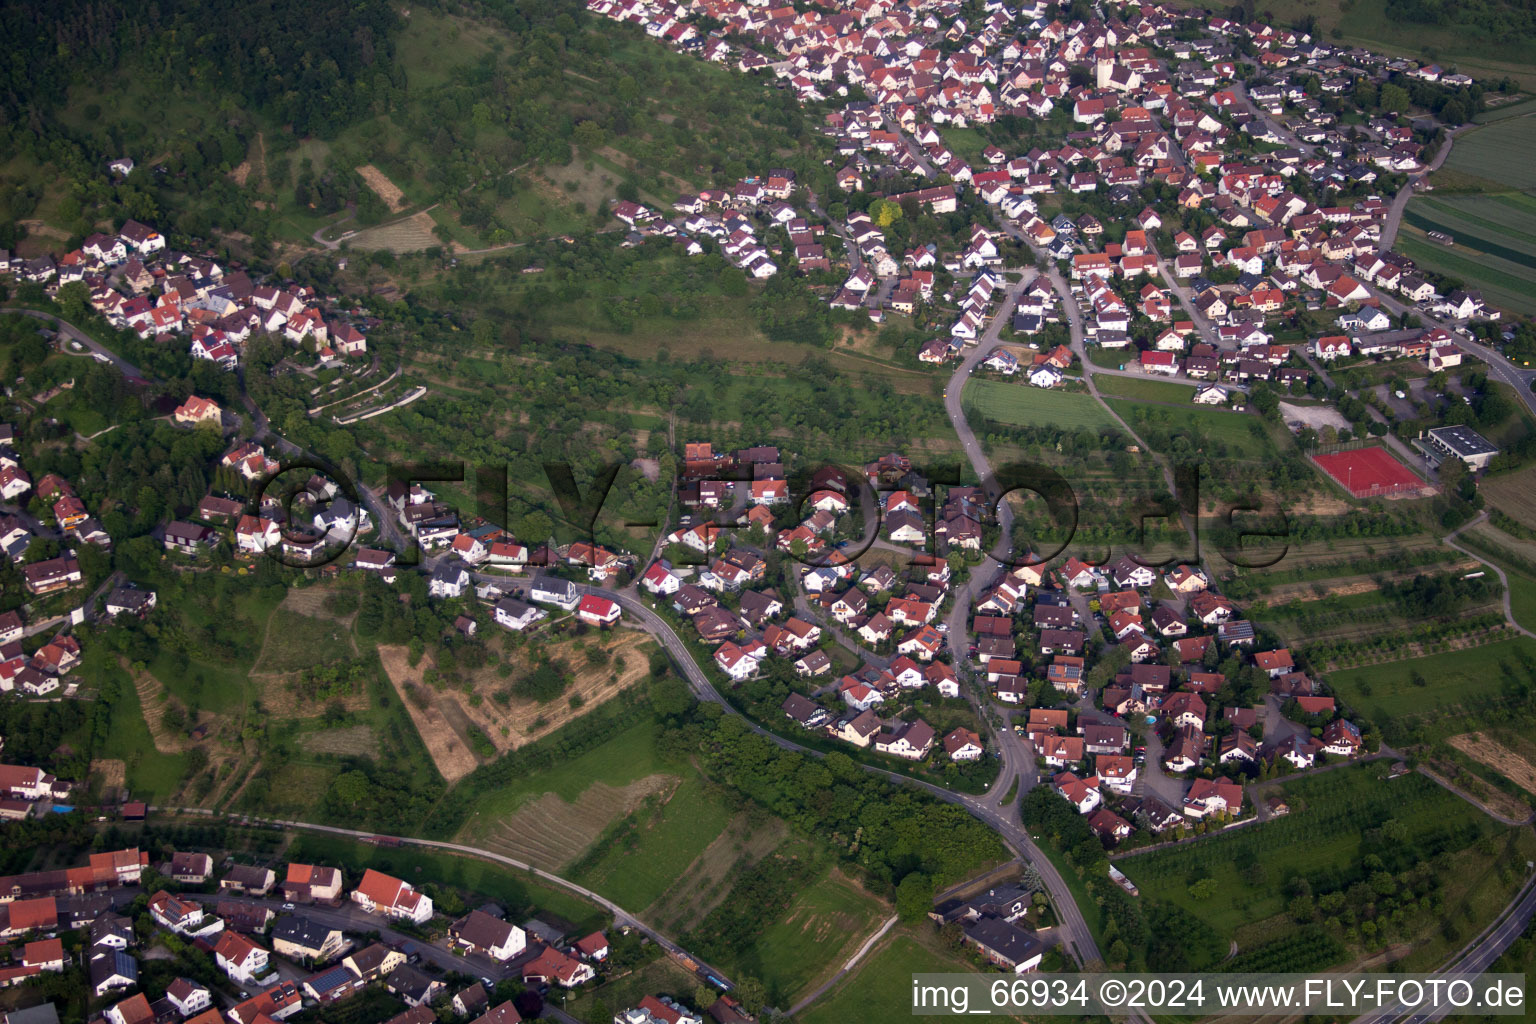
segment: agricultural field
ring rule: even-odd
[[[426,212],[419,212],[379,225],[360,230],[353,234],[343,234],[342,239],[349,247],[364,250],[386,250],[398,254],[420,251],[443,243],[434,232],[436,224],[431,214]]]
[[[1536,301],[1530,297],[1536,288],[1536,198],[1521,192],[1503,192],[1495,194],[1434,194],[1414,196],[1405,212],[1400,241],[1404,252],[1421,265],[1481,289],[1489,301],[1514,312],[1529,314],[1536,311]],[[1536,126],[1536,119],[1521,118],[1473,133],[1468,140],[1503,129],[1506,124]],[[1455,244],[1446,247],[1426,237],[1429,230],[1451,234]],[[1460,152],[1462,143],[1458,140],[1452,159]]]
[[[668,762],[656,748],[655,725],[645,720],[563,764],[523,776],[517,783],[480,795],[457,838],[551,870],[579,859],[609,829],[650,802],[664,810],[647,818],[648,822],[666,821],[665,801],[693,776],[691,769]],[[641,832],[636,840],[675,859],[667,869],[673,878],[711,842],[730,817],[710,808],[719,823],[711,834],[671,847],[668,839]],[[702,814],[709,797],[696,783],[684,796],[684,806]],[[606,877],[613,867],[599,857],[591,868]]]
[[[1283,605],[1273,596],[1271,606],[1259,616],[1288,643],[1305,648],[1315,668],[1342,671],[1346,667],[1377,659],[1388,663],[1434,650],[1439,636],[1450,637],[1442,642],[1463,649],[1503,637],[1490,631],[1489,621],[1502,620],[1501,593],[1496,586],[1485,595],[1443,615],[1410,614],[1382,590],[1384,585],[1412,585],[1414,573],[1382,574],[1328,586],[1323,594],[1296,593]],[[1439,631],[1414,642],[1404,638],[1405,633],[1417,629]],[[1477,565],[1471,559],[1436,567],[1440,572]]]
[[[912,1013],[911,978],[914,973],[951,973],[975,971],[970,962],[940,948],[931,927],[923,924],[896,929],[871,951],[852,973],[795,1018],[802,1024],[846,1024],[850,1021],[882,1021],[904,1019]],[[970,1013],[966,1019],[992,1024],[1003,1024],[1013,1018]]]
[[[1448,169],[1492,182],[1511,190],[1524,190],[1536,188],[1536,116],[1513,116],[1464,132],[1457,137],[1444,165]]]
[[[975,409],[981,416],[1003,423],[1022,426],[1048,426],[1071,430],[1082,429],[1099,430],[1115,426],[1113,420],[1093,398],[1085,394],[1035,388],[1026,384],[983,380],[970,380],[965,384],[964,401],[968,409]]]
[[[1315,902],[1333,893],[1342,895],[1377,870],[1400,876],[1442,855],[1462,862],[1466,875],[1502,893],[1509,887],[1488,877],[1496,859],[1512,851],[1483,854],[1474,849],[1480,837],[1509,838],[1512,832],[1421,774],[1387,778],[1387,762],[1372,762],[1248,791],[1251,799],[1264,799],[1276,788],[1291,809],[1287,815],[1185,844],[1119,859],[1117,866],[1140,887],[1144,899],[1166,902],[1212,932],[1217,941],[1205,943],[1219,957],[1233,940],[1242,952],[1294,934],[1314,912]],[[1480,926],[1479,908],[1461,906],[1473,897],[1457,878],[1440,878],[1444,906],[1428,917],[1414,907],[1399,931],[1404,938],[1438,928],[1443,917],[1469,935]],[[1342,934],[1349,944],[1375,948],[1377,932],[1350,922]],[[1290,901],[1303,879],[1311,898],[1304,908]],[[1380,867],[1371,867],[1370,856],[1380,858]]]
[[[1524,718],[1524,710],[1536,685],[1536,642],[1519,638],[1467,649],[1329,673],[1328,683],[1341,699],[1380,727],[1387,743],[1420,742],[1459,733],[1477,725]]]

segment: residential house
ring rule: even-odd
[[[368,912],[410,921],[417,924],[424,923],[431,918],[433,910],[432,900],[405,882],[370,868],[365,871],[360,884],[351,894],[351,898]]]

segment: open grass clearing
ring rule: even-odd
[[[343,653],[350,653],[354,650],[349,629],[334,620],[317,618],[279,605],[268,620],[266,637],[258,660],[252,669],[253,673],[281,673],[305,670]]]
[[[167,802],[177,791],[185,774],[186,756],[183,752],[159,751],[147,722],[146,712],[130,679],[123,679],[134,696],[122,698],[115,707],[112,726],[96,756],[105,761],[120,761],[124,766],[124,783],[135,798],[151,802]],[[86,662],[88,667],[93,658],[88,648]],[[126,670],[112,666],[118,673]]]
[[[880,925],[890,911],[889,907],[834,867],[795,898],[782,917],[763,928],[755,949],[765,967],[764,981],[772,991],[784,993],[781,1002],[790,1005],[832,975]]]
[[[476,841],[487,837],[522,806],[546,794],[553,794],[567,804],[576,802],[589,787],[598,782],[618,789],[653,775],[676,771],[656,749],[654,723],[642,721],[598,746],[557,766],[528,774],[514,784],[501,787],[482,796],[459,835],[462,841]]]
[[[1536,464],[1513,471],[1489,476],[1479,482],[1478,489],[1488,503],[1528,527],[1536,530]]]
[[[685,933],[697,925],[729,892],[731,875],[742,864],[755,862],[766,856],[784,842],[788,834],[788,826],[779,818],[766,818],[743,811],[736,814],[702,852],[674,878],[669,888],[645,910],[646,918],[676,933]]]
[[[339,615],[328,607],[327,600],[333,595],[340,593],[357,593],[354,587],[322,586],[295,587],[288,590],[279,606],[284,610],[314,619],[332,620],[348,627],[355,617],[355,610]]]
[[[598,858],[582,869],[578,877],[585,885],[627,907],[642,907],[652,904],[721,834],[733,814],[723,797],[711,791],[699,775],[689,775],[670,791],[636,812],[634,828],[604,850]]]
[[[325,729],[307,733],[301,737],[299,744],[302,749],[311,754],[325,754],[360,758],[372,756],[378,749],[378,739],[372,727],[364,724],[334,729]]]
[[[578,858],[592,846],[607,828],[638,809],[650,798],[664,800],[676,789],[676,776],[657,774],[638,779],[619,788],[599,781],[588,787],[572,802],[552,793],[546,793],[522,805],[480,840],[489,849],[548,870],[556,870]]]
[[[1189,405],[1182,407],[1143,404],[1118,398],[1109,398],[1107,403],[1155,449],[1169,449],[1179,438],[1202,449],[1212,445],[1224,448],[1229,457],[1240,459],[1256,459],[1272,457],[1276,447],[1266,424],[1256,416],[1210,407]],[[1163,434],[1165,439],[1161,444],[1153,438]]]

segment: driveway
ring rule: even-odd
[[[1187,787],[1181,778],[1167,775],[1161,767],[1163,745],[1154,731],[1149,730],[1146,736],[1147,757],[1145,763],[1140,766],[1139,779],[1143,792],[1155,796],[1175,810],[1181,809],[1184,796]]]

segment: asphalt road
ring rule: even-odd
[[[1436,973],[1451,978],[1473,978],[1486,971],[1525,930],[1536,911],[1536,878],[1531,878],[1515,900],[1492,925],[1462,951],[1454,962]],[[1454,1011],[1450,1008],[1411,1014],[1407,1006],[1399,1004],[1355,1018],[1355,1024],[1389,1024],[1407,1017],[1407,1024],[1429,1024],[1443,1019]],[[1456,1014],[1461,1017],[1467,1011],[1457,1010]]]
[[[113,365],[131,381],[144,381],[144,376],[138,368],[102,345],[87,334],[61,318],[45,312],[17,307],[0,307],[0,312],[31,317],[48,322],[65,337],[80,344],[94,354]]]
[[[1378,246],[1378,252],[1385,252],[1391,249],[1395,241],[1405,209],[1415,190],[1415,184],[1441,167],[1451,151],[1455,135],[1464,130],[1468,126],[1459,126],[1447,130],[1447,135],[1443,143],[1424,171],[1409,177],[1408,182],[1396,194],[1389,208],[1387,217],[1382,226]]]
[[[444,850],[485,859],[520,872],[528,873],[559,887],[575,893],[601,907],[613,916],[616,927],[629,926],[649,938],[671,954],[692,956],[674,941],[619,905],[586,887],[555,874],[497,852],[465,844],[403,836],[395,836],[292,820],[239,816],[242,820],[289,829],[319,832],[359,839],[386,838],[400,845]],[[384,920],[349,905],[334,911],[336,924],[355,930],[379,929]],[[701,970],[730,985],[729,979],[724,973],[697,957],[690,957],[700,965]],[[319,915],[325,909],[306,906],[303,912],[325,924],[328,919]],[[175,808],[150,808],[198,814],[210,813],[199,809]],[[444,952],[451,960],[462,964],[466,959]],[[484,958],[486,967],[501,967]],[[428,949],[428,944],[412,939],[420,946]],[[271,903],[271,900],[252,900],[258,903]]]

